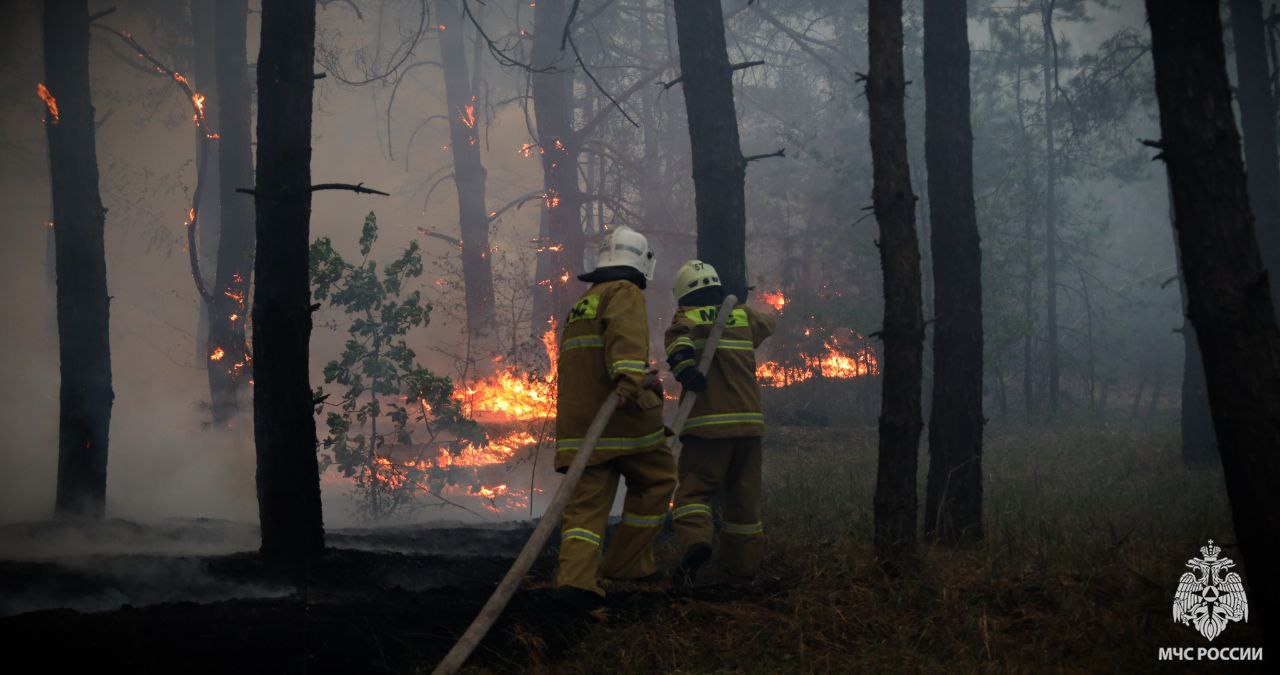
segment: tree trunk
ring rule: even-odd
[[[541,332],[540,325],[551,317],[566,315],[580,285],[574,278],[583,265],[584,238],[582,232],[578,163],[579,147],[573,132],[573,62],[571,54],[559,48],[567,14],[563,0],[542,0],[535,8],[534,32],[531,62],[535,69],[551,69],[531,74],[531,88],[544,177],[543,209],[546,215],[546,231],[540,243],[535,272],[536,280],[534,311],[535,333]]]
[[[1217,464],[1218,455],[1216,437],[1214,433],[1203,363],[1196,334],[1188,316],[1188,304],[1185,275],[1183,271],[1181,256],[1175,249],[1179,289],[1183,319],[1180,331],[1184,341],[1184,354],[1183,377],[1180,393],[1181,452],[1184,466],[1191,468],[1205,468]],[[1173,204],[1171,185],[1168,190],[1170,224],[1176,232],[1176,217]]]
[[[880,230],[880,251],[884,277],[884,300],[882,382],[882,406],[879,422],[879,460],[874,505],[874,535],[877,557],[886,564],[908,564],[914,557],[916,544],[918,443],[921,430],[921,388],[923,345],[920,258],[914,220],[915,197],[910,182],[905,125],[902,0],[871,0],[869,10],[869,73],[866,78],[873,171],[873,206]]]
[[[1057,176],[1053,100],[1057,68],[1057,58],[1052,24],[1054,0],[1042,0],[1043,46],[1043,59],[1042,63],[1044,96],[1043,102],[1046,161],[1045,215],[1046,287],[1046,321],[1047,335],[1046,362],[1048,379],[1047,392],[1048,415],[1051,420],[1057,416],[1059,404],[1059,384],[1060,378],[1057,303],[1056,212],[1057,205],[1056,192]]]
[[[253,185],[251,134],[251,93],[246,54],[247,0],[221,0],[216,4],[214,18],[217,47],[215,65],[219,106],[219,148],[217,168],[221,223],[211,301],[208,305],[209,340],[203,358],[207,365],[214,427],[229,425],[239,410],[239,389],[250,373],[245,328],[247,317],[247,297],[253,265],[254,229],[253,202],[247,195],[236,193],[234,189]]]
[[[1033,289],[1035,278],[1033,263],[1035,246],[1033,227],[1033,198],[1034,188],[1032,170],[1032,149],[1022,92],[1023,68],[1026,63],[1023,34],[1021,3],[1019,2],[1013,21],[1017,39],[1016,69],[1015,103],[1019,126],[1022,155],[1023,237],[1024,250],[1022,299],[1024,320],[1022,354],[1023,358],[1022,381],[1024,412],[1024,421],[1028,426],[1032,423],[1035,409],[1034,388],[1034,338],[1035,314],[1033,300]]]
[[[681,73],[691,144],[697,230],[697,254],[699,259],[712,264],[716,269],[726,292],[746,298],[745,161],[741,152],[733,92],[732,72],[726,48],[724,21],[720,1],[676,0],[674,4]]]
[[[929,466],[924,533],[946,544],[969,544],[982,540],[982,506],[983,354],[981,256],[973,189],[972,144],[966,2],[954,0],[924,0],[924,69],[926,100],[925,156],[928,174],[932,251],[946,253],[933,256],[935,315],[933,354],[934,373],[929,433],[930,462]]]
[[[55,508],[56,517],[104,516],[110,419],[113,400],[109,336],[109,305],[104,244],[105,211],[101,203],[88,65],[89,37],[88,11],[84,0],[46,0],[42,21],[46,88],[56,103],[56,115],[51,108],[46,117],[53,210],[57,283],[56,296],[60,372],[58,473]]]
[[[489,238],[489,219],[485,204],[486,171],[480,159],[479,115],[480,107],[469,77],[460,0],[445,0],[435,4],[441,27],[439,42],[449,119],[454,180],[458,196],[462,267],[465,289],[465,300],[468,334],[473,343],[494,334],[494,297]]]
[[[1265,608],[1280,606],[1280,585],[1268,574],[1270,565],[1280,557],[1280,511],[1275,504],[1275,487],[1280,481],[1280,337],[1253,224],[1238,134],[1232,112],[1218,5],[1194,0],[1147,0],[1163,148],[1174,203],[1176,232],[1186,284],[1189,315],[1202,351],[1210,403],[1237,536],[1249,574],[1251,600]],[[1261,615],[1267,647],[1280,648],[1280,621]]]
[[[257,457],[257,485],[264,556],[289,561],[318,553],[324,546],[312,394],[308,360],[311,326],[309,267],[310,172],[315,20],[315,0],[263,0],[261,15],[261,46],[257,66],[258,114],[257,177],[255,191],[257,246],[253,310],[254,416]]]
[[[1264,267],[1267,271],[1272,299],[1280,297],[1280,152],[1277,148],[1276,105],[1271,88],[1260,0],[1230,0],[1230,11],[1237,72],[1237,93],[1244,144],[1248,193],[1255,220],[1255,230]]]

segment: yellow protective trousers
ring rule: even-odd
[[[561,526],[562,538],[555,584],[589,590],[604,596],[597,576],[615,579],[633,579],[647,576],[657,571],[652,544],[666,517],[670,497],[676,486],[675,463],[667,446],[663,444],[651,450],[617,457],[602,463],[588,466],[568,502]],[[615,527],[601,566],[601,553],[605,528],[616,493],[620,477],[625,479],[626,491],[621,522]]]
[[[758,570],[763,552],[763,526],[761,520],[762,445],[760,437],[744,437],[707,439],[685,435],[679,462],[679,483],[672,513],[673,525],[681,552],[698,543],[712,544],[714,532],[711,499],[719,488],[724,490],[720,560],[726,571],[735,576],[752,578]]]

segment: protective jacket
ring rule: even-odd
[[[775,319],[743,304],[733,309],[706,377],[706,390],[698,394],[682,434],[707,439],[763,436],[764,426],[754,351],[774,331]],[[713,306],[679,306],[665,337],[666,350],[673,374],[678,377],[687,368],[695,367],[720,308]]]
[[[664,444],[661,397],[641,384],[648,364],[648,329],[645,296],[639,286],[629,280],[609,280],[595,283],[582,295],[566,317],[560,343],[557,392],[556,447],[556,469],[564,472],[572,461],[600,405],[610,392],[617,391],[626,402],[612,417],[594,451],[590,465],[604,463],[618,457],[650,450]]]

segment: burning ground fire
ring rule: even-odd
[[[487,480],[484,474],[506,469],[509,463],[525,451],[531,454],[553,442],[551,421],[555,410],[555,374],[558,353],[557,328],[554,323],[540,336],[549,364],[546,376],[527,373],[514,366],[506,366],[489,376],[475,379],[457,387],[453,396],[465,415],[484,425],[488,442],[484,445],[465,443],[452,450],[442,447],[407,458],[378,457],[373,477],[390,490],[412,487],[435,496],[451,504],[457,504],[465,497],[478,498],[484,509],[494,513],[517,511],[530,507],[529,489],[513,487],[509,475],[497,480]],[[440,486],[417,482],[410,476],[442,471],[448,472],[450,483]],[[419,401],[424,414],[431,411],[426,401]]]
[[[391,458],[379,457],[374,478],[393,490],[405,487],[419,489],[455,506],[465,498],[478,499],[484,508],[493,513],[514,512],[529,508],[529,487],[516,487],[506,470],[514,459],[532,456],[554,442],[553,423],[556,404],[557,326],[553,323],[540,337],[549,365],[545,374],[526,371],[509,364],[490,375],[473,379],[456,386],[454,396],[464,414],[480,423],[486,429],[488,444],[480,445],[465,443],[451,450],[443,447],[416,453],[391,453]],[[762,386],[774,388],[786,387],[817,378],[848,379],[880,374],[876,350],[858,333],[843,328],[822,340],[820,352],[810,354],[801,350],[796,358],[764,361],[757,365],[757,376]],[[448,472],[448,485],[411,483],[415,475]],[[761,297],[769,305],[780,308],[789,302],[780,291],[775,298]],[[420,401],[424,414],[431,410],[425,401]],[[501,470],[500,478],[491,478]]]
[[[826,338],[822,344],[822,351],[816,354],[801,352],[794,363],[785,363],[774,360],[758,363],[756,371],[757,378],[762,386],[776,388],[790,386],[819,376],[828,379],[847,379],[880,374],[876,352],[870,344],[866,344],[863,337],[855,332],[847,331],[850,335],[843,338],[833,335]]]

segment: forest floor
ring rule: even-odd
[[[873,429],[778,427],[766,441],[766,519],[768,550],[762,573],[749,589],[719,585],[713,565],[691,591],[635,584],[612,587],[605,611],[583,616],[558,607],[548,593],[555,552],[546,552],[505,616],[469,663],[474,672],[745,672],[1154,670],[1159,647],[1208,646],[1196,632],[1171,620],[1171,598],[1186,561],[1211,537],[1239,562],[1220,471],[1187,471],[1180,465],[1176,431],[1121,428],[1024,429],[989,428],[986,463],[986,542],[963,552],[926,546],[914,575],[888,578],[871,563],[871,503],[875,473],[875,438]],[[75,525],[37,524],[0,528],[0,559],[16,540],[33,554],[0,565],[0,654],[37,654],[43,671],[85,670],[110,664],[142,672],[429,672],[476,612],[529,532],[528,525],[486,528],[399,528],[339,531],[329,537],[330,550],[310,567],[302,590],[248,553],[223,552],[218,546],[242,547],[254,532],[211,520],[147,527],[113,520],[99,539],[171,538],[208,543],[191,554],[164,556],[117,550],[56,560],[40,556],[39,545],[87,533],[62,531]],[[1213,647],[1261,646],[1257,622],[1230,625]],[[672,562],[677,554],[669,536],[659,540],[661,558]],[[161,601],[177,588],[188,601]]]

